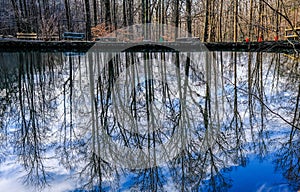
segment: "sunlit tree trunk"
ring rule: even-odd
[[[218,34],[219,38],[218,36],[219,42],[222,42],[223,40],[222,36],[223,34],[222,35],[223,26],[222,28],[223,22],[223,17],[222,19],[223,15],[223,0],[220,0],[220,4],[219,17],[219,36]]]
[[[234,0],[234,35],[233,33],[234,38],[234,42],[237,42],[238,40],[238,0]]]
[[[212,12],[218,11],[216,10],[212,10],[211,8],[215,6],[216,5],[216,1],[215,0],[211,0],[210,5],[210,10],[211,12],[210,11],[211,14],[208,15],[210,15],[209,18],[209,27],[210,25],[209,32],[209,40],[210,42],[214,42],[216,39],[216,24],[217,22],[216,21],[217,17],[214,13],[213,15]]]
[[[262,18],[263,12],[262,8],[263,10],[262,0],[259,0],[259,16],[258,14],[259,19],[259,23],[257,35],[258,39],[261,38],[262,38],[263,34],[263,31],[261,30],[262,26]]]
[[[280,2],[281,1],[277,0],[277,6],[276,10],[277,8],[276,17],[276,36],[278,39],[279,35],[279,14],[278,14],[280,7]]]
[[[253,28],[252,24],[253,22],[253,0],[250,0],[250,5],[249,18],[248,33],[248,37],[251,41],[252,40]]]

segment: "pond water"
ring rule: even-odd
[[[86,53],[12,52],[0,52],[0,189],[6,191],[110,191],[296,191],[300,189],[300,103],[300,74],[299,55],[288,55],[277,53],[213,52],[122,52],[118,53],[90,51]]]

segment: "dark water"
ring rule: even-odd
[[[116,54],[91,51],[83,54],[69,53],[50,53],[32,52],[0,53],[0,139],[0,189],[6,191],[41,191],[100,191],[296,191],[300,189],[300,115],[299,111],[300,89],[300,76],[299,55],[287,55],[276,53],[199,52],[187,53],[168,52],[158,53],[148,53],[124,52]]]

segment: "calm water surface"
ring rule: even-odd
[[[296,191],[300,189],[300,115],[299,111],[300,89],[300,74],[299,55],[287,55],[275,53],[197,52],[188,53],[168,52],[157,53],[149,52],[134,52],[110,53],[90,51],[82,54],[74,53],[18,52],[0,53],[0,189],[6,191],[30,191],[34,190],[57,191]]]

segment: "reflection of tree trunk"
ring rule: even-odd
[[[89,73],[89,77],[90,93],[91,109],[92,127],[92,145],[93,153],[96,153],[101,154],[99,153],[101,152],[96,150],[96,135],[98,135],[98,131],[96,126],[97,116],[95,112],[96,111],[95,106],[95,96],[94,91],[95,87],[94,82],[93,63],[93,59],[91,54],[88,55]]]
[[[260,87],[259,91],[259,95],[261,103],[261,121],[262,131],[264,127],[264,102],[263,104],[264,98],[264,93],[263,76],[263,66],[262,59],[263,53],[259,53],[258,63],[259,67],[259,84],[260,82],[259,89]]]
[[[246,161],[243,150],[243,140],[242,140],[245,133],[244,134],[243,126],[240,115],[238,111],[238,89],[237,70],[238,70],[237,65],[237,52],[235,52],[233,53],[234,67],[234,119],[233,117],[235,133],[236,144],[235,142],[236,154],[235,161],[239,163],[243,166],[245,166],[246,162]]]
[[[254,115],[253,107],[252,92],[252,77],[253,79],[252,74],[252,54],[250,51],[248,54],[248,101],[249,115],[250,113],[249,117],[249,121],[251,129],[252,132],[253,128],[253,125],[252,118]]]
[[[296,102],[296,106],[294,114],[293,123],[294,127],[292,128],[299,127],[300,119],[299,104],[300,106],[300,85],[299,83],[298,89],[298,93]]]
[[[226,95],[225,91],[224,76],[224,72],[223,57],[223,53],[221,50],[220,55],[220,60],[221,66],[220,64],[221,70],[221,75],[220,73],[221,77],[222,93],[222,114],[225,114],[225,105],[224,107],[225,103],[225,99]]]
[[[255,141],[255,135],[253,123],[253,117],[255,117],[253,103],[254,102],[253,99],[252,95],[253,93],[252,87],[253,83],[252,65],[252,59],[253,55],[250,51],[248,54],[248,99],[249,117],[249,123],[251,134],[252,140]]]
[[[206,62],[205,66],[206,70],[206,88],[205,101],[204,116],[204,123],[207,133],[209,130],[209,118],[211,114],[210,115],[211,103],[211,95],[210,91],[211,87],[211,68],[209,58],[208,60],[209,53],[204,53],[207,55],[205,56]]]
[[[99,180],[98,186],[101,191],[102,189],[102,170],[101,163],[102,163],[100,147],[101,141],[99,134],[101,134],[103,130],[99,130],[105,128],[102,124],[102,127],[99,126],[97,104],[96,100],[95,89],[94,68],[93,69],[95,59],[92,54],[88,54],[88,65],[89,76],[90,94],[91,110],[92,132],[92,154],[90,160],[90,165],[88,165],[91,169],[90,178],[91,178],[89,182],[93,185],[94,185],[93,181],[94,177],[98,177],[98,182]],[[101,95],[103,90],[102,90],[100,85],[100,93]]]
[[[43,147],[42,139],[45,138],[47,130],[42,127],[46,120],[40,118],[40,116],[44,117],[45,113],[49,112],[43,110],[44,102],[41,98],[45,98],[44,85],[42,85],[41,79],[37,78],[36,73],[38,71],[36,68],[37,63],[41,64],[37,55],[34,55],[21,53],[20,58],[24,61],[19,69],[19,77],[18,81],[19,93],[19,98],[21,114],[21,129],[20,131],[21,135],[19,135],[21,138],[20,142],[16,142],[16,150],[18,150],[19,158],[27,173],[24,175],[24,179],[25,183],[35,185],[39,187],[44,187],[47,183],[47,176],[43,162]],[[36,88],[36,85],[41,85],[40,89]],[[44,73],[42,70],[40,76]],[[41,97],[36,97],[38,95]]]
[[[234,113],[235,125],[236,133],[237,137],[239,135],[238,128],[238,106],[237,97],[238,99],[237,92],[237,52],[232,53],[234,54]]]

